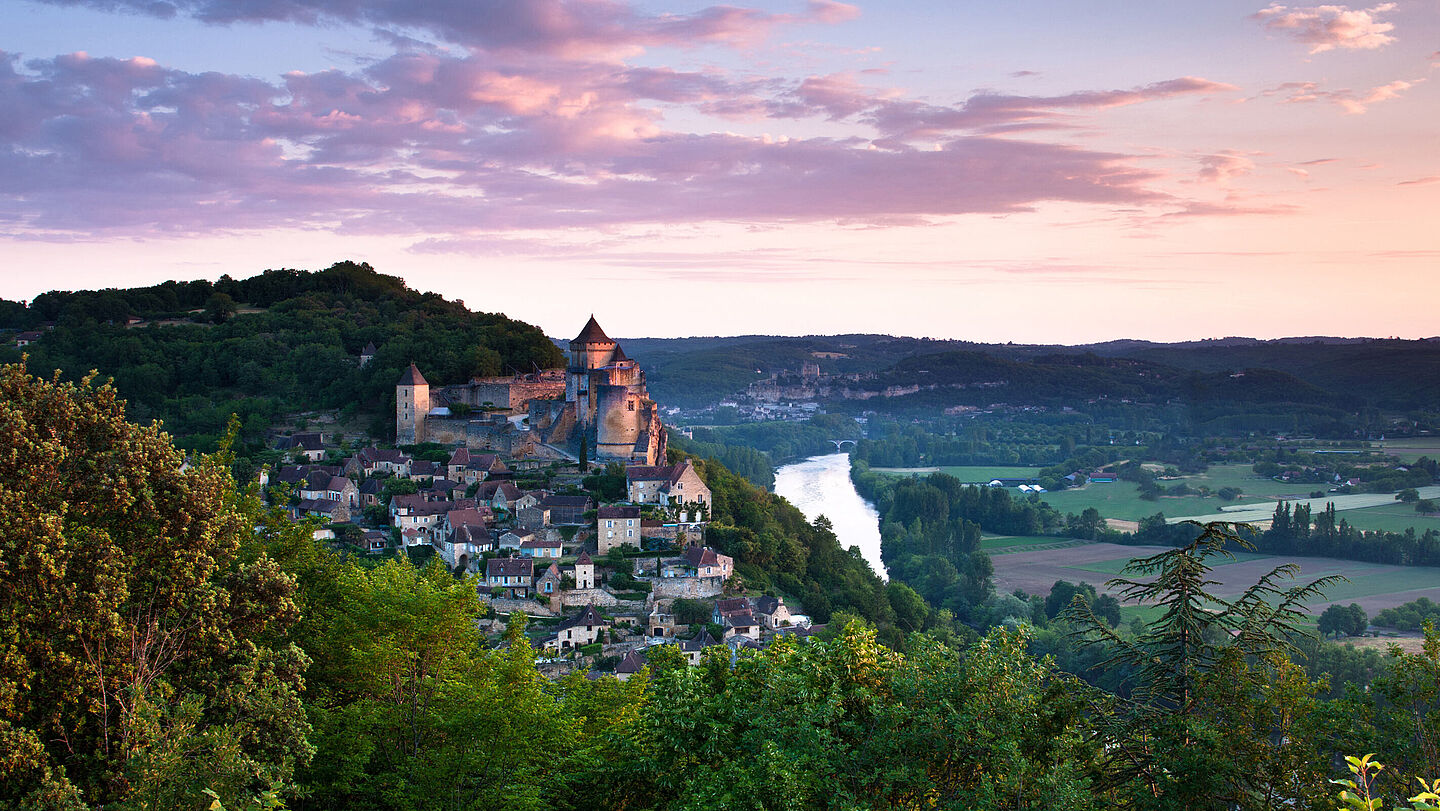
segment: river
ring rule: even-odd
[[[776,469],[774,491],[793,504],[811,521],[823,513],[831,522],[841,547],[858,546],[863,556],[883,578],[886,574],[881,558],[877,510],[859,495],[850,479],[850,460],[846,452],[812,457],[800,462],[785,465]]]

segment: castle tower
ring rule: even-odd
[[[430,409],[429,384],[420,373],[413,361],[397,383],[396,411],[396,444],[418,444],[425,441],[425,418]]]
[[[592,371],[609,365],[617,346],[603,331],[592,315],[578,336],[569,343],[570,359],[566,380],[566,400],[576,403],[576,418],[579,425],[588,428],[594,422],[594,395],[590,383]]]

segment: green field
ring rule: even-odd
[[[1423,515],[1416,512],[1413,506],[1397,502],[1391,505],[1344,511],[1340,515],[1353,526],[1366,530],[1383,530],[1393,532],[1403,532],[1408,528],[1414,527],[1418,535],[1429,529],[1440,530],[1440,515]]]
[[[996,550],[1017,551],[1027,551],[1039,546],[1068,543],[1072,543],[1075,539],[1051,536],[994,536],[982,538],[980,549],[988,553]]]
[[[1399,439],[1378,443],[1373,443],[1373,447],[1395,457],[1404,462],[1413,462],[1422,456],[1433,458],[1440,456],[1440,437],[1422,437],[1424,438]]]
[[[1216,491],[1225,487],[1237,487],[1245,493],[1243,497],[1227,502],[1214,496],[1203,498],[1197,495],[1176,497],[1162,496],[1153,502],[1140,499],[1136,485],[1130,482],[1092,483],[1082,488],[1046,493],[1042,498],[1062,513],[1079,513],[1090,507],[1097,508],[1103,517],[1134,521],[1162,512],[1168,517],[1215,513],[1225,506],[1243,504],[1261,504],[1282,496],[1304,497],[1312,491],[1325,488],[1318,484],[1287,484],[1254,475],[1249,464],[1214,465],[1206,473],[1158,482],[1164,489],[1183,483],[1194,489],[1204,486]]]

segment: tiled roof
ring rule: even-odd
[[[534,558],[491,558],[487,563],[486,572],[488,577],[512,577],[516,576],[533,577]]]
[[[598,324],[593,315],[591,316],[579,334],[571,343],[574,344],[578,343],[582,344],[587,343],[609,343],[613,341],[605,334],[603,330]]]
[[[633,506],[612,505],[600,507],[597,513],[597,517],[601,519],[628,518],[639,518],[640,514],[640,508]]]
[[[604,626],[609,624],[600,615],[593,604],[589,604],[578,614],[574,617],[566,619],[556,626],[558,630],[579,626]]]
[[[641,650],[632,650],[624,655],[615,668],[616,674],[632,674],[640,672],[647,664],[645,652]]]
[[[396,385],[407,386],[424,385],[428,385],[427,381],[423,377],[414,363],[412,362],[402,375]]]
[[[691,546],[686,548],[683,554],[684,559],[691,565],[697,567],[704,565],[714,566],[719,564],[717,553],[710,547],[699,547]]]

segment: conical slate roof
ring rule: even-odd
[[[377,351],[376,347],[373,342],[368,342],[366,346],[362,349],[361,354],[370,355],[374,355]]]
[[[598,324],[592,314],[580,334],[570,343],[574,344],[597,343],[612,343],[611,339],[605,334],[603,330]]]
[[[412,362],[399,380],[397,385],[404,386],[428,385],[427,381],[423,377],[414,363]]]
[[[623,361],[627,361],[631,360],[623,351],[623,349],[617,344],[611,359],[611,363],[617,363]]]

